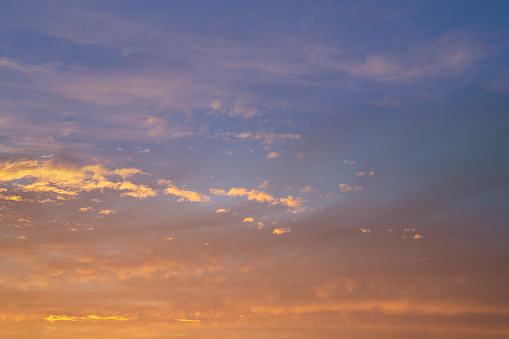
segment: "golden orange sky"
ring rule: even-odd
[[[172,338],[477,339],[509,338],[509,244],[507,204],[509,75],[507,6],[504,2],[436,1],[421,4],[401,2],[275,1],[13,1],[0,1],[0,266],[0,339]]]

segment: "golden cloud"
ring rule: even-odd
[[[121,316],[107,316],[105,317],[99,316],[92,314],[93,315],[89,315],[80,317],[75,316],[59,315],[50,315],[44,318],[44,320],[48,322],[63,321],[68,321],[89,320],[105,320],[126,321],[132,318],[128,318]]]
[[[166,194],[171,194],[180,197],[179,201],[205,202],[210,201],[210,197],[206,195],[198,193],[193,191],[180,189],[172,185],[169,185],[169,186],[165,191]]]
[[[209,191],[211,194],[220,195],[226,196],[228,194],[224,191],[226,190],[220,189],[215,189],[211,188],[210,190],[209,188]]]
[[[0,181],[5,182],[12,182],[25,191],[42,193],[55,194],[61,199],[77,196],[80,192],[87,191],[108,189],[128,191],[122,194],[141,198],[145,198],[151,196],[155,196],[156,192],[146,186],[134,184],[128,181],[118,182],[115,177],[125,178],[142,172],[138,169],[134,168],[122,168],[111,171],[100,164],[79,167],[75,165],[55,160],[51,158],[48,160],[28,160],[24,159],[0,161]]]
[[[281,235],[282,234],[291,232],[291,228],[277,228],[273,230],[273,234],[277,235]]]

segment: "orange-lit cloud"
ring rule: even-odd
[[[291,232],[291,228],[277,228],[273,230],[273,234],[277,235],[281,235],[282,234]]]
[[[105,316],[105,317],[92,314],[93,315],[82,316],[78,317],[78,316],[56,315],[50,315],[44,318],[45,322],[66,321],[73,321],[71,322],[82,320],[105,320],[126,321],[131,319],[133,318],[129,318],[121,316]]]
[[[206,202],[210,201],[210,197],[206,195],[202,194],[192,191],[188,190],[180,189],[170,184],[168,188],[165,190],[165,194],[171,194],[180,197],[179,201],[204,202]]]
[[[122,194],[143,198],[156,195],[155,191],[143,185],[137,185],[127,181],[122,182],[115,180],[115,176],[123,178],[137,174],[142,172],[134,168],[122,168],[111,171],[99,164],[80,167],[64,162],[59,162],[51,158],[48,160],[28,160],[24,159],[4,160],[0,161],[0,181],[7,182],[11,182],[16,181],[16,185],[25,191],[55,194],[61,198],[72,197],[77,196],[80,192],[87,191],[108,189],[122,191],[127,191]]]
[[[215,189],[211,188],[210,190],[209,188],[209,192],[212,194],[218,195],[222,195],[224,196],[228,194],[222,189]]]
[[[265,192],[253,189],[254,190],[248,190],[244,188],[233,188],[228,191],[227,195],[232,196],[247,196],[248,200],[254,200],[258,202],[269,202],[274,200],[274,197],[273,197]]]

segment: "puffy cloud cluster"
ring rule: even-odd
[[[64,161],[58,161],[52,158],[48,160],[24,159],[14,159],[0,160],[0,181],[5,182],[9,182],[24,191],[52,194],[57,195],[59,199],[64,199],[76,196],[81,192],[86,191],[110,189],[112,190],[123,191],[122,196],[131,196],[139,198],[144,198],[157,195],[155,191],[147,186],[135,184],[125,179],[136,174],[142,173],[139,169],[133,168],[122,168],[111,171],[100,164],[91,165],[80,167]]]
[[[244,196],[251,200],[259,202],[267,202],[271,205],[283,205],[289,207],[293,213],[299,213],[305,211],[306,207],[302,204],[308,200],[300,197],[295,197],[289,196],[286,198],[276,198],[269,194],[263,191],[255,189],[250,190],[245,188],[232,188],[227,192],[222,189],[211,189],[209,190],[212,194],[235,197],[236,196]]]
[[[210,193],[218,195],[235,196],[247,196],[248,200],[254,200],[258,202],[270,202],[275,200],[275,198],[269,194],[263,191],[257,190],[255,189],[249,190],[245,188],[232,188],[227,192],[221,189],[210,189]]]

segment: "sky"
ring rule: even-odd
[[[500,339],[509,337],[509,156],[509,4],[505,1],[146,1],[0,0],[0,338],[194,338],[455,339]]]

